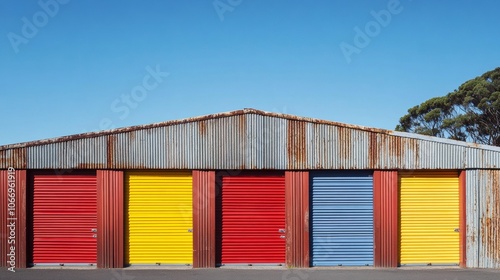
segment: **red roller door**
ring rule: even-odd
[[[236,177],[223,177],[222,192],[222,236],[221,261],[222,265],[227,264],[285,264],[285,240],[285,181],[284,176],[238,176]]]
[[[63,176],[49,175],[34,175],[33,208],[33,264],[95,264],[97,256],[97,191],[96,176],[88,175],[67,175]]]

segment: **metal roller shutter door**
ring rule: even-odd
[[[33,182],[34,186],[33,195],[33,264],[95,264],[97,260],[97,183],[96,176],[90,175],[34,175]]]
[[[373,239],[373,177],[371,172],[333,172],[312,174],[312,266],[364,265],[373,265],[373,250],[374,246]]]
[[[460,256],[459,249],[459,235],[457,231],[459,227],[459,178],[456,172],[428,172],[409,175],[400,175],[400,256],[402,265],[458,265]]]
[[[285,230],[285,176],[236,176],[234,177],[223,177],[222,194],[222,217],[221,260],[222,264],[285,264]]]
[[[127,207],[126,218],[126,263],[131,264],[192,264],[193,252],[192,227],[192,177],[191,172],[148,172],[126,172]]]

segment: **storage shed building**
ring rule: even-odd
[[[393,267],[411,265],[449,265],[474,268],[500,268],[500,148],[451,140],[248,109],[186,119],[9,145],[0,146],[0,266],[8,266],[14,254],[16,267],[48,265],[95,265],[100,268],[117,268],[132,265],[188,265],[196,268],[236,265],[284,265],[292,267],[328,266],[362,266]]]

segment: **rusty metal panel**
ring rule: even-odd
[[[492,268],[500,268],[500,176],[500,170],[468,170],[466,174],[467,190],[467,195],[466,199],[467,203],[467,257],[466,259],[467,267]]]
[[[215,267],[216,263],[216,241],[215,198],[216,194],[215,187],[215,171],[206,171],[194,170],[193,173],[193,268],[206,268]]]
[[[18,144],[0,146],[0,168],[12,167],[34,169],[235,169],[285,169],[294,170],[317,169],[431,169],[500,168],[500,148],[414,134],[377,129],[288,115],[263,112],[251,108],[232,112],[174,121],[124,128],[102,132],[82,134]]]
[[[398,237],[398,207],[399,203],[398,182],[398,171],[387,171],[375,170],[374,175],[374,228],[375,241],[374,264],[377,267],[397,267],[399,262]]]
[[[500,268],[500,170],[479,170],[479,197],[480,201],[479,222],[479,268]]]
[[[123,263],[124,257],[124,227],[123,206],[124,200],[123,193],[123,180],[124,176],[123,171],[109,170],[97,170],[97,189],[98,211],[97,242],[97,264],[98,268],[121,268],[125,265]]]
[[[77,139],[64,142],[32,146],[27,148],[27,169],[85,169],[106,168],[107,160],[107,140],[105,136],[100,137]]]
[[[8,177],[7,170],[0,170],[0,224],[3,225],[7,224],[7,207],[4,205],[8,205],[7,198],[7,190],[8,186],[7,177]],[[8,246],[6,246],[8,238],[7,233],[8,231],[7,227],[1,226],[0,229],[0,267],[7,267],[7,254],[9,253],[7,250]]]
[[[8,179],[9,173],[13,174],[7,170],[0,170],[0,224],[3,226],[0,226],[0,267],[8,267],[7,261],[9,257],[6,255],[10,253],[8,243],[8,239],[10,230],[4,225],[7,225],[8,211]]]
[[[287,121],[282,119],[274,118],[269,118],[259,115],[247,115],[245,117],[246,121],[245,130],[243,131],[246,135],[244,142],[246,145],[240,156],[246,159],[244,168],[248,169],[285,169],[287,160],[287,151],[285,143],[287,143]]]
[[[11,260],[7,254],[11,254],[10,246],[15,246],[15,269],[20,268],[26,268],[27,264],[26,245],[27,240],[26,235],[26,170],[14,170],[12,167],[7,170],[0,170],[0,208],[0,221],[3,225],[0,230],[0,240],[1,244],[0,249],[1,256],[0,257],[1,262],[0,267],[11,266],[6,262]],[[14,243],[9,243],[10,232],[10,228],[6,226],[9,225],[14,222],[15,228],[14,234],[15,233]],[[11,198],[15,199],[14,217],[10,215],[9,203]],[[15,193],[14,197],[9,196],[8,187],[14,185],[15,185]]]
[[[125,133],[118,134],[110,140],[113,150],[109,153],[113,159],[111,168],[124,169],[128,168],[149,169],[156,169],[165,168],[167,157],[165,150],[168,142],[177,138],[170,135],[171,140],[168,140],[166,136],[166,128],[162,127],[158,127],[160,128],[132,131]],[[169,155],[169,159],[173,160],[172,155]],[[179,154],[183,151],[179,149]]]
[[[288,267],[310,267],[309,228],[309,172],[305,171],[285,171],[286,219],[286,263]]]
[[[22,147],[24,148],[18,148],[2,150],[0,148],[0,168],[4,169],[8,169],[10,167],[18,169],[25,169],[26,167],[26,148]]]
[[[466,239],[466,267],[475,268],[479,267],[479,227],[479,209],[480,205],[479,194],[479,170],[467,170],[466,173]]]

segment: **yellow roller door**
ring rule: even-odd
[[[459,253],[459,181],[457,172],[428,172],[424,173],[402,174],[400,178],[400,261],[401,265],[459,265]]]
[[[126,215],[127,229],[126,263],[131,264],[192,264],[193,249],[192,232],[192,177],[191,172],[163,172],[126,172],[127,200],[127,211]]]

